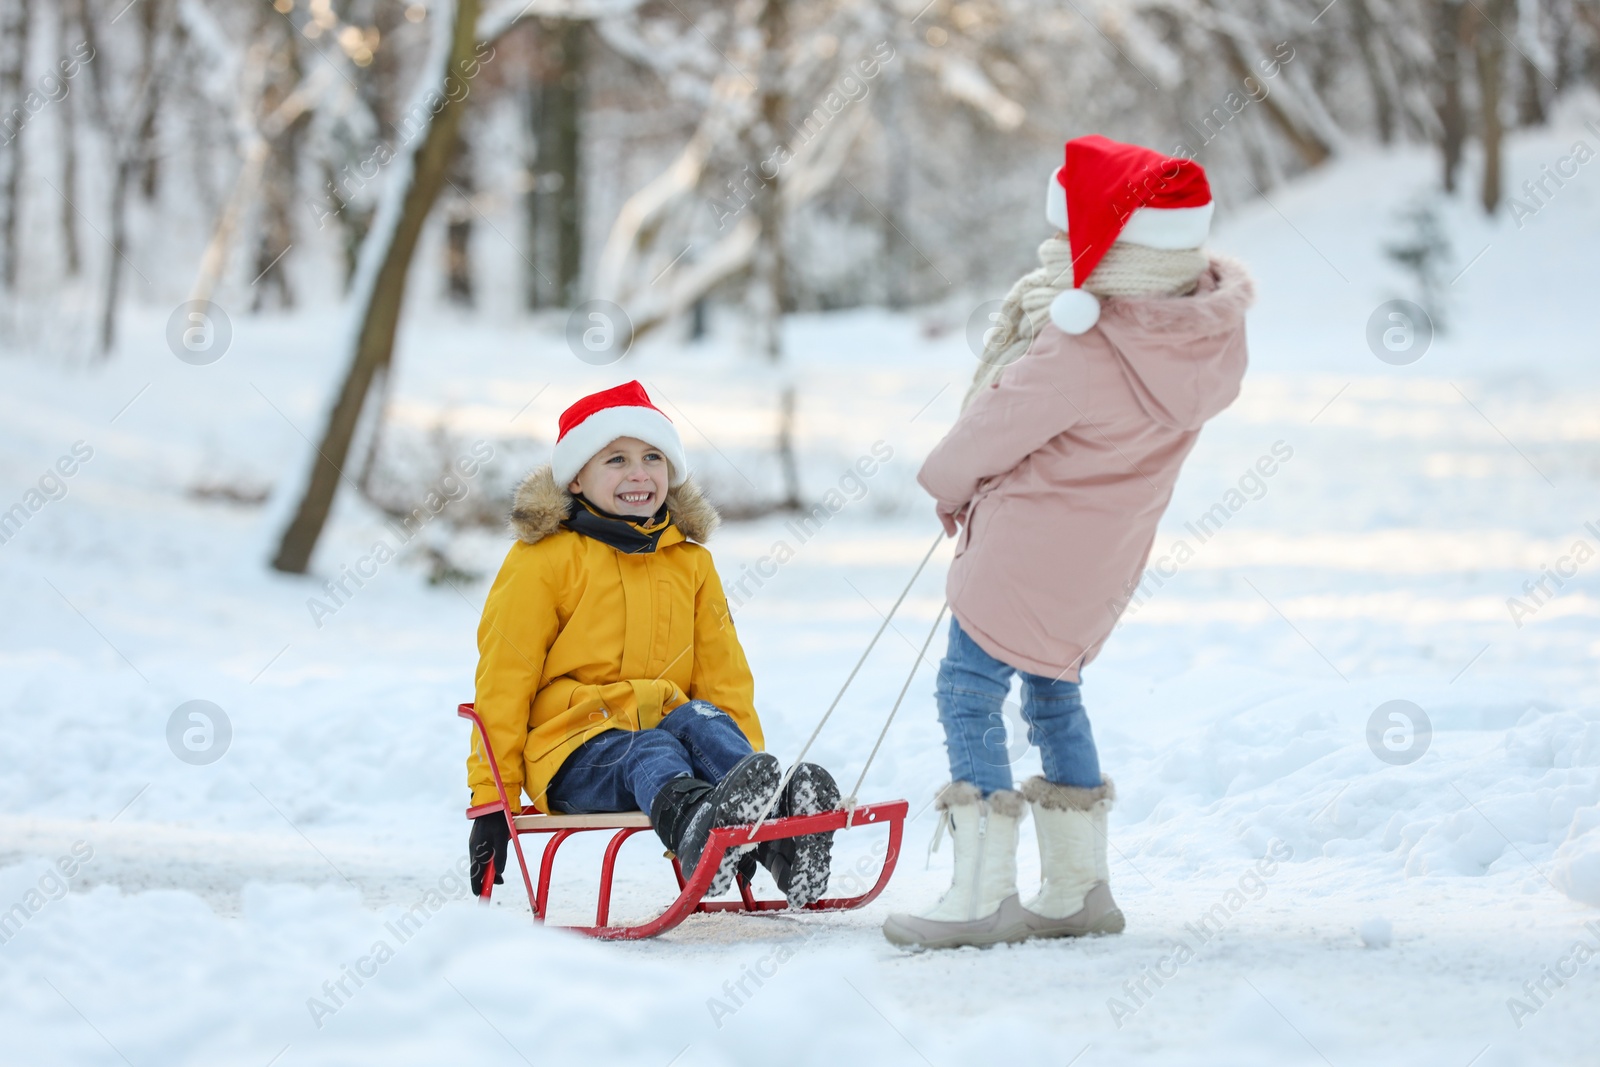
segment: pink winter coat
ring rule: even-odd
[[[1180,469],[1204,422],[1226,408],[1237,395],[1247,361],[1245,315],[1255,292],[1243,265],[1214,256],[1194,293],[1184,297],[1105,298],[1097,326],[1076,337],[1046,324],[1028,351],[975,397],[924,463],[917,479],[933,497],[948,533],[962,525],[947,583],[948,600],[964,631],[990,655],[1024,671],[1078,682],[1080,668],[1095,658],[1139,580]]]

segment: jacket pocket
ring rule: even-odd
[[[968,503],[966,514],[966,520],[962,525],[955,549],[955,556],[963,554],[969,546],[981,516],[986,514],[985,510],[990,498],[998,487],[1000,480],[997,476],[980,483],[980,487]]]

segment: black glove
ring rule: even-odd
[[[485,873],[489,862],[493,863],[493,884],[503,884],[502,873],[506,864],[510,833],[505,813],[495,812],[475,818],[469,838],[470,876],[474,895],[483,895]]]

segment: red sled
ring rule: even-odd
[[[594,926],[559,927],[600,939],[632,940],[654,937],[675,927],[692,913],[731,911],[759,912],[788,908],[787,900],[755,898],[747,881],[737,878],[740,901],[703,901],[703,897],[726,849],[742,843],[768,841],[865,826],[888,826],[889,837],[883,865],[874,886],[858,896],[820,899],[805,908],[811,912],[860,908],[875,899],[887,885],[898,859],[908,803],[900,799],[814,815],[769,819],[751,836],[748,825],[713,829],[693,880],[686,880],[676,857],[671,862],[681,892],[671,905],[654,919],[634,926],[608,925],[615,861],[627,838],[652,828],[647,814],[640,812],[570,815],[512,814],[503,781],[482,721],[471,702],[459,705],[458,715],[471,721],[482,741],[499,800],[466,809],[468,819],[497,812],[505,814],[535,923],[544,924],[554,860],[559,847],[574,834],[598,830],[614,831],[603,858]],[[536,889],[519,839],[524,834],[552,834],[542,850]],[[493,888],[492,870],[481,888],[481,898],[487,901]]]

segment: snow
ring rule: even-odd
[[[1375,916],[1362,922],[1358,930],[1358,936],[1365,947],[1376,949],[1388,948],[1392,942],[1393,936],[1393,926],[1390,921],[1379,916]]]
[[[1593,805],[1574,811],[1569,832],[1556,851],[1553,863],[1552,880],[1556,887],[1574,900],[1600,907],[1600,831],[1600,806]]]
[[[0,1062],[430,1064],[462,1060],[636,1063],[990,1062],[1236,1064],[1573,1062],[1592,1047],[1596,978],[1572,946],[1600,946],[1600,696],[1594,675],[1600,558],[1580,563],[1520,619],[1507,609],[1580,541],[1600,546],[1593,480],[1600,467],[1600,362],[1588,316],[1600,198],[1587,172],[1521,226],[1481,219],[1467,200],[1442,207],[1455,249],[1448,329],[1417,363],[1393,367],[1366,350],[1366,319],[1386,299],[1417,296],[1382,253],[1398,211],[1433,180],[1426,152],[1358,153],[1226,221],[1215,245],[1249,262],[1260,287],[1245,394],[1202,435],[1156,543],[1190,542],[1195,555],[1149,592],[1086,673],[1085,699],[1121,801],[1112,816],[1112,882],[1130,925],[1122,937],[921,955],[894,951],[876,931],[886,913],[930,903],[948,879],[949,850],[923,858],[945,765],[925,664],[863,789],[863,799],[906,797],[914,814],[894,881],[868,909],[831,915],[697,918],[647,944],[597,944],[532,926],[511,884],[485,909],[461,898],[465,731],[452,709],[471,693],[477,611],[506,543],[496,531],[448,532],[448,510],[421,537],[480,578],[430,586],[419,552],[386,565],[318,622],[306,604],[387,531],[382,515],[342,493],[310,579],[273,575],[264,566],[341,360],[337,309],[235,320],[232,349],[209,367],[182,364],[165,347],[166,308],[132,310],[117,358],[89,369],[18,349],[0,359],[0,511],[42,485],[52,496],[1,547],[0,918],[22,911],[0,943]],[[737,612],[772,749],[796,753],[938,529],[911,476],[953,416],[973,364],[962,334],[974,297],[913,313],[862,310],[792,318],[787,372],[760,366],[731,318],[701,347],[650,337],[623,364],[596,369],[568,355],[559,318],[469,320],[419,302],[404,321],[390,440],[413,457],[416,488],[437,479],[430,434],[445,460],[487,441],[496,456],[452,510],[487,500],[541,456],[558,410],[581,391],[637,375],[667,404],[705,481],[725,500],[776,486],[771,417],[785,372],[797,383],[803,480],[813,495],[835,485],[854,500],[804,540],[780,517],[725,525],[711,545],[730,585],[783,539],[796,551],[771,579],[752,580]],[[940,606],[944,544],[813,751],[849,784]],[[614,915],[643,919],[670,896],[670,872],[644,837],[623,851]],[[182,762],[168,746],[169,717],[191,699],[222,707],[232,742],[215,763]],[[601,846],[577,838],[557,866],[555,919],[584,919]],[[1518,138],[1509,157],[1511,188],[1591,134],[1577,126]],[[841,835],[837,877],[871,876],[880,830]],[[188,495],[201,482],[276,488],[260,508]],[[1245,501],[1203,541],[1188,528],[1234,489]],[[881,440],[894,454],[871,478],[847,480],[848,467]],[[81,440],[93,456],[57,482],[46,473]],[[1291,452],[1268,478],[1249,475],[1279,441]],[[1025,825],[1021,883],[1038,876]]]

